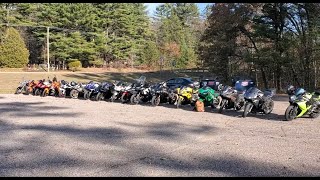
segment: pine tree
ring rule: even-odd
[[[13,28],[5,28],[4,32],[4,36],[1,37],[0,52],[0,67],[17,68],[25,67],[26,66],[28,62],[29,52],[26,47],[22,38],[17,30]]]

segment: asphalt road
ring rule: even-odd
[[[182,109],[176,109],[170,105],[152,107],[148,104],[140,105],[134,105],[106,102],[99,102],[49,97],[45,98],[21,95],[12,95],[0,94],[0,176],[113,176],[124,176],[128,177],[147,176],[173,177],[178,176],[293,176],[320,176],[320,119],[299,118],[289,122],[283,121],[283,116],[288,103],[286,98],[276,98],[274,111],[268,115],[250,115],[246,118],[240,118],[241,113],[227,111],[223,114],[218,114],[216,110],[203,112],[194,112],[187,106]]]

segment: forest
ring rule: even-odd
[[[50,63],[60,68],[67,67],[106,67],[137,66],[145,67],[156,70],[162,69],[173,69],[196,68],[207,69],[226,83],[236,76],[250,77],[255,78],[258,86],[266,88],[274,87],[280,90],[291,84],[303,87],[308,90],[314,89],[320,85],[318,76],[320,64],[319,17],[320,4],[316,3],[215,3],[207,7],[205,12],[200,12],[195,3],[165,3],[157,7],[154,18],[149,17],[146,11],[146,6],[142,3],[0,3],[0,67],[13,68],[19,68],[24,67],[28,64],[45,64],[49,57]],[[50,54],[47,58],[47,36],[49,40]]]

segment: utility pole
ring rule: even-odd
[[[47,64],[48,68],[47,72],[49,72],[50,67],[49,58],[49,27],[47,27]]]

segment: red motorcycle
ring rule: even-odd
[[[33,95],[38,96],[40,96],[42,92],[42,89],[41,88],[43,84],[44,80],[39,80],[38,82],[34,87]]]

